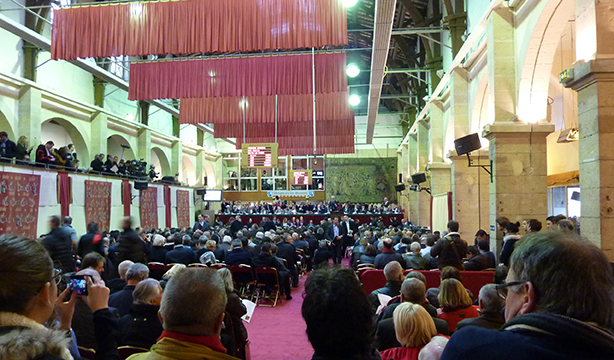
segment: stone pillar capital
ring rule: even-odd
[[[500,122],[502,123],[488,124],[483,128],[482,135],[486,139],[490,140],[497,137],[513,137],[526,136],[527,133],[531,133],[535,135],[540,135],[546,137],[548,134],[553,132],[555,128],[554,124],[546,123],[538,123],[534,124],[522,123],[512,123]]]
[[[601,59],[596,59],[585,62],[578,62],[574,64],[573,68],[565,70],[567,73],[561,81],[564,87],[573,89],[575,91],[579,91],[590,85],[600,81],[614,82],[614,59],[606,58]]]

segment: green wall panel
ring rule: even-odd
[[[327,199],[334,195],[337,201],[344,202],[349,201],[353,202],[374,203],[381,203],[384,197],[388,197],[391,200],[396,200],[396,194],[395,189],[397,174],[397,157],[392,158],[327,158],[325,169],[326,182],[325,186]]]

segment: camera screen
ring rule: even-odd
[[[72,278],[71,281],[72,289],[77,292],[77,295],[87,295],[87,282],[85,278]]]

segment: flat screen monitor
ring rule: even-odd
[[[203,197],[203,201],[214,202],[221,202],[222,200],[222,190],[217,190],[207,189],[204,194]]]

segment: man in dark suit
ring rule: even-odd
[[[66,273],[73,272],[77,269],[73,260],[72,251],[72,242],[70,238],[70,235],[64,228],[60,227],[60,220],[58,216],[50,216],[50,225],[51,229],[50,233],[46,235],[42,242],[42,244],[48,251],[56,267]]]
[[[340,207],[338,202],[336,201],[334,196],[331,196],[331,199],[328,204],[328,209],[331,213],[339,210]]]
[[[194,224],[193,229],[192,229],[194,233],[197,230],[201,230],[202,232],[209,231],[211,229],[209,221],[209,215],[199,214],[198,217],[198,221]]]
[[[352,222],[347,215],[342,216],[342,221],[341,226],[344,227],[344,232],[345,232],[343,240],[343,252],[345,255],[345,250],[347,246],[352,246],[354,243],[354,226],[352,226]]]
[[[333,261],[336,264],[340,264],[343,257],[343,239],[346,234],[344,227],[339,225],[339,218],[334,216],[332,224],[328,228],[328,233],[327,239],[332,243]]]
[[[93,171],[101,173],[105,171],[104,163],[102,161],[104,158],[104,154],[98,154],[92,162],[91,161],[90,167]]]
[[[259,267],[271,267],[277,270],[280,286],[283,290],[286,295],[286,300],[291,300],[290,273],[281,262],[275,257],[271,255],[271,242],[264,242],[261,247],[261,252],[257,256],[252,259],[252,267],[256,268]]]
[[[468,260],[464,262],[464,266],[465,270],[470,271],[480,271],[486,269],[488,266],[489,260],[485,255],[480,253],[479,249],[475,246],[469,246],[467,249]]]
[[[375,263],[374,265],[376,269],[383,269],[389,262],[393,261],[397,261],[406,269],[406,263],[403,258],[403,256],[395,252],[394,251],[392,241],[390,238],[383,238],[383,248],[382,253],[378,254],[375,258]]]
[[[8,138],[8,134],[6,132],[2,131],[0,133],[0,155],[2,158],[6,158],[10,159],[15,157],[16,155],[16,144]]]
[[[225,263],[228,265],[237,265],[242,264],[251,266],[252,261],[252,257],[249,251],[245,250],[242,245],[242,241],[239,239],[235,239],[231,241],[232,250],[226,254],[225,259]]]
[[[240,216],[236,216],[236,217],[232,223],[231,222],[230,228],[231,236],[234,238],[237,232],[243,229],[243,224],[242,224]]]
[[[137,284],[141,281],[147,279],[149,275],[149,271],[146,265],[139,263],[134,263],[129,268],[126,274],[126,281],[127,285],[120,291],[109,296],[109,307],[113,307],[116,308],[121,316],[128,314],[133,302],[132,294]]]
[[[501,329],[505,322],[502,309],[505,305],[505,301],[497,295],[496,284],[487,284],[480,289],[479,296],[480,317],[475,318],[471,318],[460,321],[457,325],[457,331],[466,326],[476,326],[488,329],[497,330]]]
[[[291,234],[288,233],[284,235],[284,241],[277,244],[278,248],[277,256],[287,261],[287,265],[292,277],[292,287],[298,287],[298,283],[299,277],[297,263],[299,259],[298,255],[297,255],[295,246],[292,243],[293,239]]]
[[[180,263],[186,265],[197,262],[194,251],[189,247],[190,239],[188,236],[187,240],[187,246],[184,246],[183,242],[179,233],[174,233],[169,237],[168,241],[173,241],[175,245],[173,249],[166,254],[165,259],[165,264]]]

